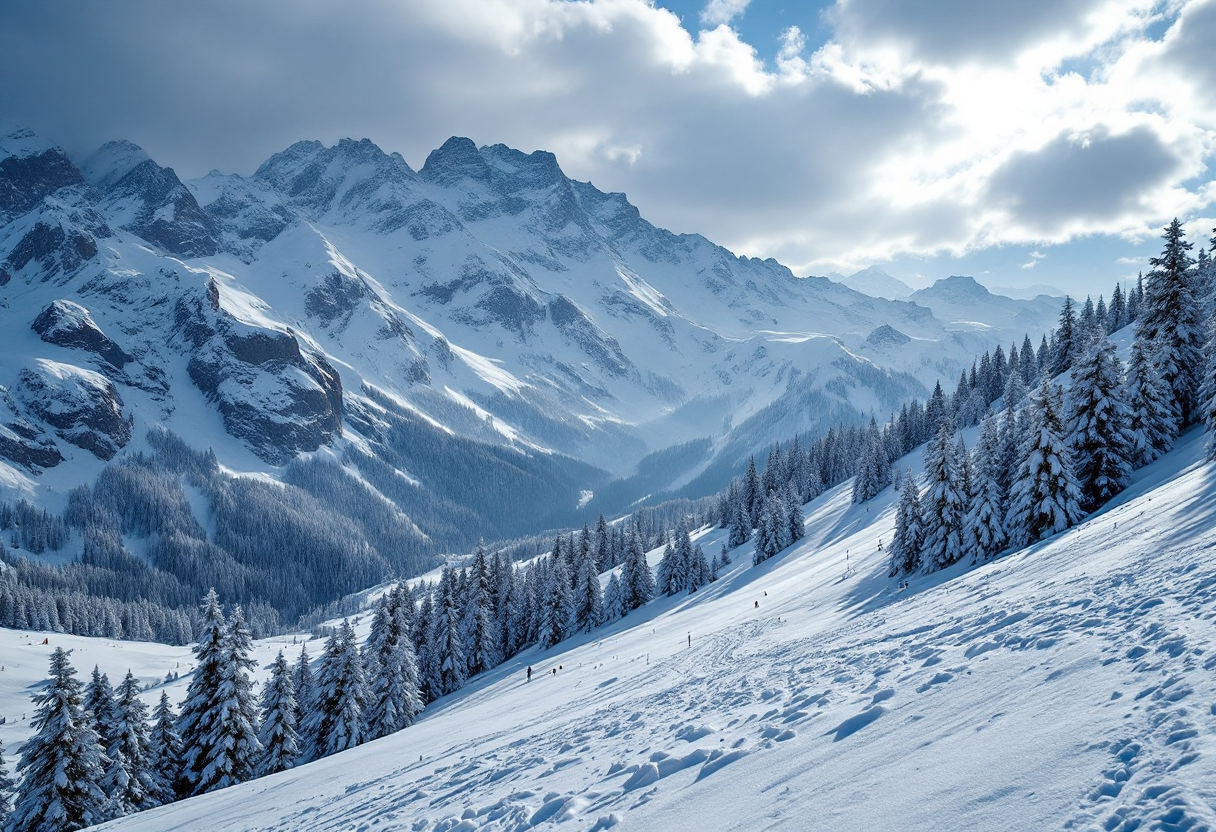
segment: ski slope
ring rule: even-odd
[[[914,580],[903,592],[886,578],[887,562],[876,543],[890,540],[893,510],[890,491],[865,506],[850,506],[847,483],[807,506],[807,538],[798,546],[754,569],[743,547],[721,580],[693,596],[661,600],[617,623],[547,653],[532,649],[427,709],[419,723],[398,734],[298,769],[113,822],[103,828],[127,830],[518,830],[531,828],[660,830],[1025,829],[1216,829],[1216,629],[1212,554],[1216,541],[1216,468],[1203,464],[1203,436],[1192,430],[1174,453],[1141,471],[1132,487],[1089,521],[1055,538],[972,570],[961,567]],[[709,553],[721,545],[716,529],[699,539]],[[173,650],[114,644],[121,651]],[[263,643],[259,660],[274,655]]]

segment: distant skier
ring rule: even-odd
[[[530,682],[532,675],[532,670],[531,666],[528,666],[526,671],[527,675],[527,681]]]
[[[688,636],[688,647],[691,648],[691,633],[689,633]]]

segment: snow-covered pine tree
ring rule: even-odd
[[[964,534],[968,499],[963,478],[963,468],[952,439],[953,427],[948,421],[943,423],[935,440],[927,446],[925,471],[926,487],[922,503],[922,515],[924,531],[921,553],[922,570],[929,572],[939,570],[959,561],[965,553]]]
[[[1208,437],[1206,445],[1207,459],[1216,461],[1216,299],[1210,305],[1203,380],[1200,391],[1201,417],[1204,421]],[[1216,288],[1216,265],[1210,265],[1211,281]]]
[[[677,570],[676,561],[678,556],[672,542],[668,541],[664,548],[663,554],[655,570],[656,590],[660,595],[671,596],[676,594],[678,590],[676,576]]]
[[[747,510],[746,510],[741,492],[732,507],[732,518],[730,524],[728,542],[730,547],[734,548],[743,545],[750,538],[752,528]]]
[[[1074,362],[1069,397],[1068,426],[1082,511],[1092,512],[1126,487],[1132,469],[1131,460],[1134,444],[1130,426],[1130,411],[1123,399],[1123,374],[1114,343],[1104,337],[1092,343],[1089,349]]]
[[[224,753],[214,757],[216,778],[212,788],[223,788],[254,778],[262,747],[257,737],[257,706],[249,674],[257,668],[257,662],[252,657],[252,635],[245,621],[242,608],[238,605],[234,608],[225,633],[219,697],[222,711],[218,726],[220,739],[218,746]]]
[[[315,682],[306,643],[301,645],[300,653],[292,669],[292,679],[294,696],[296,704],[294,713],[296,726],[298,730],[307,714],[312,708],[312,700],[315,693]],[[300,750],[300,763],[308,759],[306,745],[302,744]]]
[[[1201,376],[1203,340],[1206,334],[1202,314],[1202,300],[1196,293],[1196,278],[1192,267],[1194,262],[1188,253],[1193,244],[1186,241],[1180,222],[1175,218],[1166,229],[1163,237],[1165,244],[1161,257],[1149,258],[1153,267],[1140,313],[1137,334],[1155,345],[1157,366],[1163,379],[1172,391],[1175,415],[1181,429],[1198,419],[1198,392]]]
[[[805,519],[803,514],[801,500],[799,495],[791,483],[787,489],[786,502],[788,513],[789,534],[791,543],[802,540],[805,535]]]
[[[12,810],[12,797],[16,783],[10,775],[5,761],[3,743],[0,741],[0,829],[4,829]]]
[[[612,536],[605,516],[601,513],[598,518],[595,530],[594,548],[596,560],[596,567],[599,572],[603,572],[616,565],[613,561],[612,552]]]
[[[220,766],[219,761],[225,750],[217,745],[221,740],[222,703],[220,691],[224,678],[223,664],[226,659],[226,625],[216,592],[212,588],[205,597],[203,605],[203,619],[199,639],[192,649],[197,661],[178,720],[178,731],[183,743],[183,757],[182,776],[186,795],[200,794],[214,788]]]
[[[152,723],[149,735],[149,768],[156,776],[152,796],[157,806],[176,800],[181,787],[182,743],[176,727],[177,719],[166,691],[162,691],[160,699],[152,714]]]
[[[1012,486],[1009,514],[1004,525],[1014,546],[1025,546],[1075,525],[1083,517],[1070,449],[1065,438],[1066,427],[1063,416],[1062,391],[1044,374],[1040,388],[1031,397],[1028,409],[1029,425],[1020,453],[1019,467]]]
[[[111,767],[107,772],[107,794],[115,817],[140,811],[159,805],[157,794],[160,790],[157,773],[153,767],[149,733],[147,707],[140,697],[140,686],[129,669],[115,696],[114,709],[113,743],[106,753],[111,760]]]
[[[690,576],[689,593],[695,592],[715,579],[714,571],[707,559],[701,546],[697,544],[692,547],[690,558]]]
[[[464,654],[464,643],[460,630],[460,613],[455,571],[450,567],[445,567],[436,591],[437,596],[432,618],[432,636],[430,647],[438,674],[438,696],[450,693],[462,687],[467,678],[467,661]]]
[[[654,597],[655,589],[654,577],[648,563],[640,532],[635,525],[630,525],[627,535],[621,575],[621,595],[622,609],[627,613],[646,604]]]
[[[1006,383],[1003,391],[1004,403],[1006,408],[1013,407],[1015,408],[1022,403],[1026,396],[1027,390],[1020,373],[1015,372],[1011,372],[1006,379]]]
[[[345,618],[340,628],[329,637],[318,668],[313,709],[307,716],[304,726],[304,734],[314,745],[313,758],[319,758],[355,747],[364,741],[362,712],[368,699],[362,661],[351,624]],[[450,614],[453,632],[457,625],[454,608]]]
[[[385,736],[411,724],[422,709],[418,667],[407,610],[408,602],[405,584],[398,584],[381,597],[364,651],[365,666],[369,696],[365,717],[369,739]]]
[[[761,505],[764,497],[759,475],[756,468],[754,456],[750,456],[749,461],[742,488],[742,502],[748,517],[749,529],[754,528],[758,525]]]
[[[442,695],[438,661],[435,642],[434,619],[435,612],[434,591],[429,588],[422,593],[422,599],[419,605],[415,635],[415,642],[418,665],[420,689],[424,702],[430,702]]]
[[[95,664],[90,681],[85,687],[83,707],[92,720],[93,728],[97,732],[103,751],[109,750],[114,741],[114,728],[116,721],[114,692],[107,674],[100,672],[99,667]]]
[[[24,773],[13,811],[9,817],[5,832],[68,832],[89,826],[102,821],[106,798],[101,786],[104,759],[97,735],[83,709],[83,696],[80,683],[64,649],[56,647],[50,659],[50,682],[44,690],[34,696],[35,712],[30,724],[35,734],[23,745],[17,771]]]
[[[1112,334],[1127,324],[1126,311],[1126,305],[1121,285],[1117,283],[1113,291],[1107,315],[1106,330],[1108,334]]]
[[[852,498],[854,504],[865,502],[876,496],[890,483],[890,462],[885,445],[875,422],[872,418],[866,433],[865,444],[855,477]]]
[[[576,566],[578,573],[575,580],[573,621],[576,630],[588,632],[603,621],[603,600],[594,552],[589,545],[584,551],[581,545]]]
[[[1006,498],[1002,491],[998,473],[1001,466],[1001,438],[994,418],[990,416],[984,419],[979,440],[974,448],[971,469],[972,497],[966,525],[970,533],[973,550],[973,561],[986,560],[1003,549],[1008,541],[1003,521]]]
[[[621,585],[616,572],[612,571],[604,591],[603,610],[603,622],[608,623],[616,620],[624,615],[621,596]]]
[[[695,571],[697,566],[693,563],[693,550],[686,518],[681,518],[678,522],[674,537],[675,559],[675,571],[674,580],[676,587],[676,592],[690,592],[697,579]],[[776,464],[780,466],[779,457]]]
[[[1052,353],[1053,362],[1051,368],[1051,375],[1058,375],[1068,370],[1071,366],[1076,350],[1076,331],[1077,321],[1074,306],[1070,296],[1066,295],[1054,336],[1054,347]]]
[[[1133,467],[1140,467],[1156,459],[1171,448],[1177,433],[1177,423],[1173,406],[1172,392],[1158,371],[1152,345],[1144,340],[1138,332],[1132,343],[1122,397],[1129,408],[1129,425],[1132,448],[1129,456]]]
[[[896,511],[894,536],[890,545],[890,564],[889,577],[907,576],[920,570],[923,529],[918,489],[911,469],[909,468],[900,491],[900,497]]]
[[[551,558],[541,606],[541,618],[539,642],[541,647],[546,649],[555,645],[570,635],[572,622],[573,602],[564,558],[555,554]]]
[[[297,707],[291,669],[280,650],[271,668],[270,676],[262,689],[259,738],[262,748],[262,753],[256,770],[259,777],[294,767],[299,757],[300,747],[296,718]]]
[[[472,676],[497,666],[502,660],[498,647],[497,627],[493,615],[493,598],[491,576],[487,554],[483,545],[478,543],[469,571],[469,586],[462,613],[462,634],[465,640],[467,667],[467,676]]]

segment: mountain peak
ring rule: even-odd
[[[854,273],[846,277],[837,276],[834,281],[867,295],[893,300],[906,300],[912,293],[912,289],[908,285],[884,272],[876,266],[872,266]]]
[[[466,137],[453,136],[444,142],[440,147],[429,154],[420,172],[421,176],[428,181],[443,185],[447,185],[464,178],[480,181],[488,181],[490,174],[490,168],[472,140]]]
[[[960,298],[969,298],[980,299],[990,297],[991,292],[971,276],[952,275],[938,280],[929,288],[921,291],[921,292]]]
[[[45,152],[57,150],[56,146],[42,138],[30,130],[11,122],[0,121],[0,159],[9,158],[22,158],[40,155]]]
[[[130,141],[121,140],[108,142],[103,145],[88,158],[81,167],[81,171],[89,183],[102,190],[107,190],[138,166],[152,160],[144,150]]]

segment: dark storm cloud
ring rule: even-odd
[[[1137,209],[1154,191],[1170,182],[1182,165],[1151,128],[1141,127],[1120,135],[1111,135],[1100,132],[1084,137],[1060,135],[1038,151],[1014,153],[989,181],[989,195],[992,201],[1008,210],[1018,223],[1048,234],[1069,223],[1094,224],[1118,218]]]

